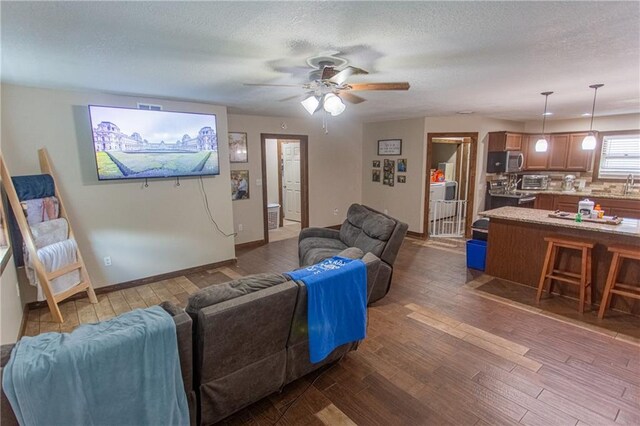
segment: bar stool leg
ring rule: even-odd
[[[540,303],[541,296],[544,289],[545,282],[547,278],[545,277],[548,273],[549,265],[554,245],[553,242],[548,242],[548,245],[546,253],[545,258],[541,272],[536,299],[536,303]]]
[[[584,311],[585,297],[587,281],[587,248],[583,248],[581,255],[581,266],[580,289],[580,298],[578,311],[582,314]]]
[[[611,264],[600,307],[598,315],[599,318],[602,319],[607,308],[608,308],[611,301],[611,296],[610,292],[613,287],[615,283],[620,266],[620,257],[618,252],[614,252]]]
[[[546,273],[548,274],[552,274],[556,264],[556,257],[559,251],[559,248],[554,244],[552,248],[551,258],[549,267]],[[556,284],[555,280],[550,278],[549,281],[549,296],[551,296],[554,290]]]
[[[587,252],[587,291],[588,289],[587,296],[587,302],[590,308],[593,306],[592,295],[593,295],[592,270],[592,249],[589,248]]]

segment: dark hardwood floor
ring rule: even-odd
[[[640,347],[637,340],[596,328],[591,324],[550,317],[539,309],[492,299],[493,295],[476,289],[492,278],[466,269],[464,244],[445,240],[422,241],[406,239],[397,260],[391,292],[368,310],[368,335],[357,351],[349,353],[342,361],[290,384],[280,393],[269,396],[225,420],[223,424],[280,425],[514,425],[640,425]],[[47,307],[30,312],[25,334],[31,335],[49,331],[69,331],[81,324],[106,319],[135,308],[154,305],[165,299],[184,307],[189,295],[198,289],[249,274],[269,271],[282,272],[297,269],[297,238],[238,251],[238,264],[101,295],[96,306],[83,299],[62,304],[66,322],[62,325],[52,322]]]
[[[227,419],[224,424],[272,424],[393,425],[465,425],[510,424],[545,425],[591,425],[640,424],[640,347],[613,337],[480,296],[469,285],[487,278],[467,272],[464,251],[444,245],[428,244],[407,238],[397,259],[392,289],[388,295],[369,309],[368,336],[358,349],[330,368],[310,375],[286,387],[282,393],[272,395]],[[238,267],[231,268],[240,274],[290,270],[297,267],[297,240],[290,239],[238,252]]]

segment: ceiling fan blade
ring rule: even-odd
[[[358,74],[368,74],[368,72],[362,69],[350,66],[349,66],[344,69],[333,76],[328,80],[339,85],[343,84],[351,75]]]
[[[345,91],[337,93],[337,97],[338,96],[345,101],[346,101],[353,104],[358,104],[363,102],[367,99],[365,99],[361,97]]]
[[[410,84],[407,82],[388,82],[384,83],[361,83],[349,84],[350,90],[353,91],[376,90],[407,90],[410,88]]]
[[[283,102],[288,101],[293,99],[297,99],[300,98],[300,95],[293,95],[295,96],[291,96],[281,99],[277,100],[280,102]]]
[[[244,86],[255,86],[274,87],[301,87],[300,85],[286,84],[271,84],[253,83],[243,83]]]
[[[337,72],[333,66],[325,66],[322,71],[321,81],[322,80],[326,80],[330,79],[337,74]]]

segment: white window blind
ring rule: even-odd
[[[604,136],[603,141],[599,172],[599,178],[620,179],[626,178],[629,174],[640,175],[640,134],[630,134],[628,135],[618,135]]]

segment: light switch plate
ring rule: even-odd
[[[262,179],[256,179],[256,184],[257,186],[261,186],[262,184]]]

